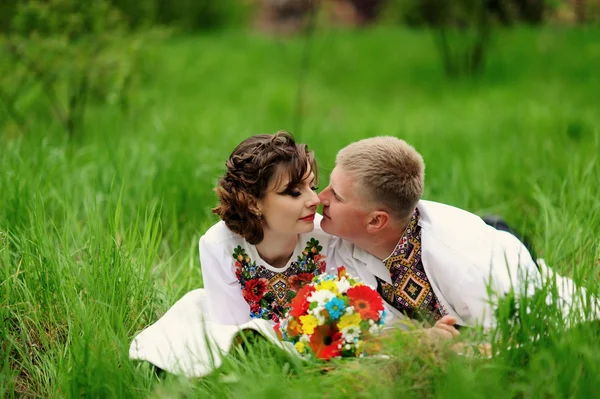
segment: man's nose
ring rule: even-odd
[[[320,200],[325,206],[329,206],[329,198],[330,186],[328,186],[320,192],[318,196]]]

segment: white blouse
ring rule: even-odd
[[[320,228],[321,215],[316,214],[314,222],[314,231],[300,235],[295,249],[287,264],[281,268],[274,268],[261,258],[254,245],[249,244],[245,239],[228,229],[224,222],[219,222],[211,227],[201,238],[199,243],[200,257],[204,287],[206,294],[208,317],[214,322],[229,325],[240,325],[257,318],[276,323],[283,314],[291,298],[300,287],[317,275],[326,270],[326,254],[331,237]]]

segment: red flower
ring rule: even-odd
[[[249,302],[260,302],[267,289],[268,285],[268,281],[264,278],[260,278],[258,279],[254,279],[246,281],[244,288],[242,290],[244,298]]]
[[[314,274],[310,273],[301,273],[292,276],[289,278],[289,282],[293,289],[296,291],[300,290],[306,284],[311,282],[314,276]]]
[[[334,326],[327,324],[325,324],[316,328],[314,334],[310,337],[309,345],[317,358],[327,360],[332,359],[330,358],[341,356],[343,341],[341,332]]]
[[[283,337],[281,331],[280,324],[278,321],[273,327],[277,336],[280,340],[283,340]]]
[[[350,288],[346,293],[350,300],[350,305],[354,307],[356,312],[360,314],[362,319],[369,319],[378,320],[380,316],[379,311],[385,310],[381,296],[373,289],[365,285],[361,285]]]
[[[337,275],[338,279],[346,275],[347,274],[345,266],[339,266],[337,270]]]
[[[318,263],[319,269],[321,273],[325,273],[326,269],[326,262],[324,261],[319,261]]]
[[[259,312],[261,308],[260,304],[257,302],[251,302],[250,305],[250,309],[252,313],[259,313]]]
[[[313,286],[307,284],[302,287],[297,293],[291,302],[291,306],[290,315],[297,319],[302,315],[305,314],[308,309],[309,305],[308,297],[316,290]]]

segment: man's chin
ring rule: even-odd
[[[320,226],[323,231],[329,234],[334,235],[335,235],[332,231],[333,225],[332,227],[331,219],[328,217],[324,215],[323,216],[322,220],[321,218]]]

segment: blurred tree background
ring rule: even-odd
[[[450,77],[476,75],[483,70],[494,30],[520,24],[588,24],[600,21],[600,0],[280,0],[81,0],[5,0],[0,5],[0,100],[4,117],[0,121],[0,128],[7,125],[26,132],[30,116],[53,117],[71,137],[80,129],[88,103],[109,103],[127,111],[132,90],[145,77],[144,65],[152,64],[150,48],[168,35],[229,28],[249,27],[274,34],[306,34],[309,38],[311,27],[318,22],[322,27],[339,25],[361,27],[381,22],[401,24],[417,29],[427,29],[432,32],[444,72]]]
[[[308,38],[314,22],[323,27],[340,25],[360,28],[380,22],[405,25],[417,29],[427,29],[432,32],[443,70],[451,78],[478,74],[483,70],[494,30],[521,24],[590,24],[600,21],[600,0],[280,0],[30,0],[5,0],[0,5],[0,99],[3,115],[0,126],[27,131],[31,115],[54,118],[71,137],[79,130],[88,104],[101,103],[112,104],[125,112],[128,108],[132,90],[145,77],[144,65],[152,64],[151,47],[169,35],[221,29],[246,27],[275,34],[305,34]]]

